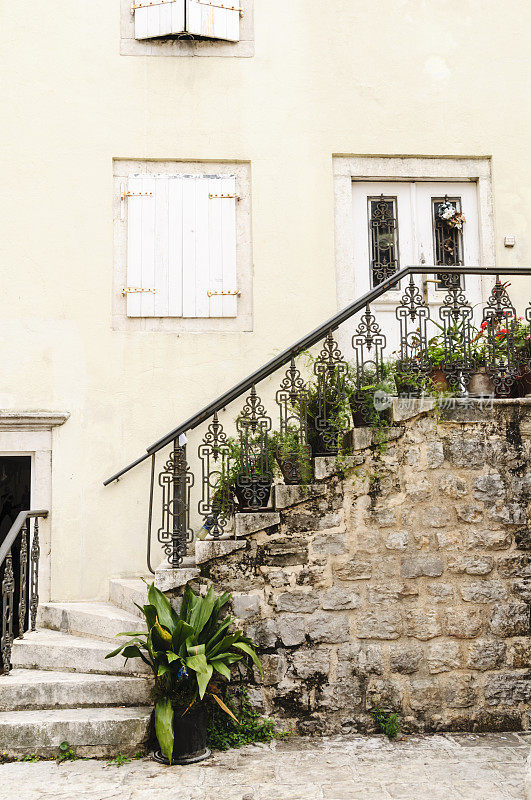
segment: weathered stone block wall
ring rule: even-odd
[[[251,688],[251,697],[268,712],[293,723],[301,733],[366,730],[374,727],[368,711],[374,706],[397,709],[409,730],[487,730],[528,728],[530,723],[531,479],[531,401],[496,401],[491,409],[461,404],[439,417],[406,409],[395,402],[395,419],[402,420],[393,440],[380,450],[367,445],[370,438],[356,433],[357,450],[344,477],[330,476],[297,504],[281,512],[281,525],[250,537],[240,550],[202,565],[202,581],[234,593],[234,611],[261,649],[266,678]]]

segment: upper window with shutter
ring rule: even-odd
[[[136,0],[132,5],[135,21],[135,38],[140,40],[188,34],[195,36],[213,39],[237,42],[240,37],[240,15],[243,11],[238,2],[227,2],[223,0],[151,0]]]
[[[120,0],[121,25],[120,50],[121,55],[137,56],[142,55],[151,56],[252,57],[254,53],[254,0]]]
[[[123,202],[127,204],[127,315],[134,317],[235,317],[237,312],[236,227],[236,182],[233,176],[226,177],[205,175],[146,176],[138,175],[130,178],[123,192]]]
[[[166,169],[157,169],[157,162],[124,162],[129,168],[116,177],[116,208],[115,237],[117,245],[117,275],[115,283],[116,294],[122,297],[116,312],[130,319],[142,321],[152,318],[160,323],[163,319],[180,321],[182,330],[247,329],[250,309],[252,261],[250,255],[250,172],[247,164],[217,165],[211,175],[199,162],[180,163],[181,172],[171,168],[175,162],[160,162]],[[180,329],[173,326],[162,325],[169,330]]]

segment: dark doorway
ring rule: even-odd
[[[19,512],[30,509],[31,493],[31,456],[0,456],[0,544],[4,541]],[[15,580],[15,603],[13,625],[13,632],[16,637],[19,631],[18,608],[18,602],[20,587],[20,536],[12,549],[13,563],[13,569]],[[3,568],[0,566],[0,581],[3,576]]]

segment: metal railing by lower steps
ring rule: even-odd
[[[14,638],[23,638],[26,631],[35,630],[39,600],[39,562],[40,552],[39,529],[39,519],[47,517],[49,512],[45,510],[26,510],[19,513],[0,547],[1,625],[0,648],[0,675],[8,675],[11,669],[11,654]],[[33,531],[29,522],[34,519]]]
[[[479,375],[479,393],[505,398],[531,383],[531,305],[519,318],[502,276],[531,277],[531,268],[442,266],[409,266],[387,275],[377,286],[296,342],[147,448],[147,452],[104,482],[110,484],[147,459],[152,459],[148,540],[148,565],[151,571],[150,549],[157,453],[171,445],[171,450],[157,480],[162,508],[157,538],[170,566],[179,567],[194,536],[190,524],[191,492],[194,485],[201,490],[196,504],[208,538],[225,538],[235,511],[268,510],[274,476],[274,459],[279,463],[285,483],[307,482],[312,455],[335,455],[349,426],[379,423],[383,417],[374,406],[374,395],[380,389],[417,396],[427,391],[463,396],[476,395]],[[255,387],[287,365],[274,397],[279,421],[277,432]],[[209,422],[198,448],[202,477],[197,483],[187,461],[185,434]],[[235,437],[227,435],[220,416],[228,404],[247,396],[237,417]],[[486,302],[473,303],[465,283],[465,278],[493,278],[485,294]],[[337,330],[356,317],[350,356],[339,349]],[[374,312],[371,306],[390,291],[401,299]],[[320,343],[322,349],[303,366],[296,360]],[[387,339],[395,340],[395,357],[388,361]],[[427,283],[435,284],[439,292],[428,301]],[[395,329],[389,332],[389,319],[393,318]]]

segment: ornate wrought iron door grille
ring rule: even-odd
[[[372,285],[377,286],[385,279],[396,273],[399,268],[397,197],[384,197],[383,195],[378,198],[369,198],[370,265]]]

